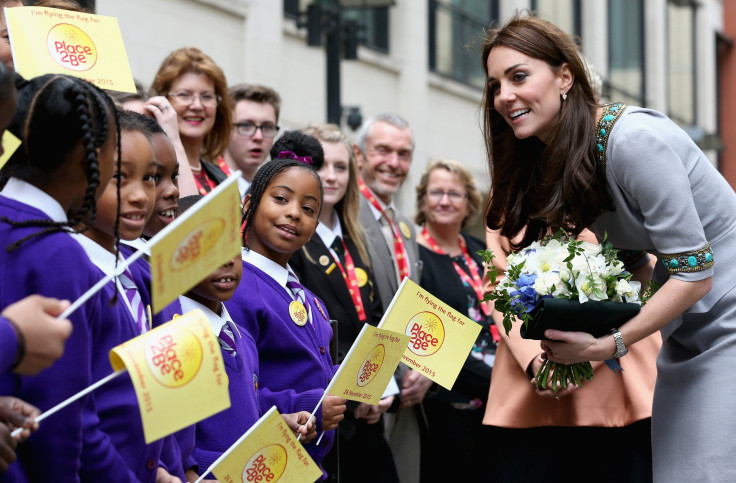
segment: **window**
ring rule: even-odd
[[[342,20],[353,20],[357,21],[360,27],[359,37],[360,44],[384,52],[388,52],[389,48],[389,36],[388,31],[389,11],[389,7],[363,7],[359,8],[341,8]],[[308,5],[321,2],[314,0],[284,0],[284,13],[286,17],[297,19],[302,14],[306,12]]]
[[[498,2],[490,0],[429,0],[429,66],[431,71],[483,89],[485,82],[483,70],[479,60],[479,50],[484,28],[488,27],[491,22],[498,17]]]
[[[643,0],[608,0],[609,63],[609,77],[604,85],[603,97],[613,100],[641,106],[645,106],[644,67]]]
[[[694,28],[695,17],[694,6],[688,2],[677,2],[668,2],[667,11],[667,24],[668,96],[669,116],[679,124],[684,125],[695,125],[695,43]]]
[[[547,20],[553,23],[569,34],[575,37],[580,37],[581,33],[581,18],[580,14],[581,10],[580,0],[532,0],[531,6],[532,10],[536,12],[539,17]]]

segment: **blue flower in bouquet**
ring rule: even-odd
[[[515,283],[519,290],[510,291],[511,301],[511,305],[518,314],[530,312],[536,305],[538,297],[538,294],[533,286],[537,278],[537,274],[521,274]]]

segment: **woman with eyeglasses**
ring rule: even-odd
[[[188,47],[175,50],[164,60],[152,84],[151,90],[153,94],[166,97],[177,115],[179,132],[186,156],[200,194],[207,194],[228,176],[213,163],[224,151],[229,143],[232,126],[232,104],[228,91],[226,78],[221,68],[208,56],[196,48]],[[168,109],[168,105],[163,104],[162,109]]]
[[[438,160],[429,164],[417,187],[417,214],[414,220],[423,227],[417,239],[423,267],[421,286],[459,312],[480,324],[482,329],[451,391],[442,388],[425,398],[424,403],[429,430],[422,443],[422,477],[431,475],[431,481],[486,481],[489,469],[481,464],[437,465],[437,461],[455,461],[476,462],[488,459],[492,448],[489,429],[481,425],[487,399],[498,333],[490,316],[490,308],[482,302],[483,263],[477,252],[486,248],[482,241],[461,231],[480,210],[481,198],[473,176],[459,162],[451,160]]]

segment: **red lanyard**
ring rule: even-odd
[[[337,265],[340,270],[351,295],[355,308],[361,322],[365,322],[367,318],[364,308],[358,282],[352,257],[349,252],[344,240],[342,240],[343,249],[346,265],[344,268],[338,256],[331,249],[330,251]]]
[[[229,177],[232,173],[232,171],[229,166],[225,161],[223,156],[220,156],[217,160],[216,165]]]
[[[484,296],[482,286],[482,280],[480,276],[477,264],[469,254],[463,237],[458,235],[459,244],[466,264],[470,271],[471,277],[453,260],[452,261],[454,267],[457,273],[464,282],[474,290],[479,301],[480,306],[483,312],[487,317],[491,312],[489,305],[483,300]],[[436,253],[445,255],[444,252],[432,237],[426,227],[423,227],[422,234],[429,244],[431,249]],[[490,330],[494,341],[498,342],[501,338],[496,325],[491,323]]]
[[[388,217],[378,201],[361,179],[359,179],[359,185],[361,194],[367,199],[369,203],[383,215],[388,222],[393,234],[394,242],[394,250],[400,278],[400,283],[405,277],[409,277],[409,268],[408,257],[400,230],[390,217]]]
[[[200,195],[207,195],[211,191],[217,186],[215,182],[208,177],[202,167],[202,171],[197,172],[193,172],[195,182],[199,191]]]

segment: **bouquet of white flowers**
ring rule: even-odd
[[[542,340],[544,329],[575,330],[589,332],[598,338],[635,315],[642,304],[641,283],[631,280],[632,274],[624,269],[624,264],[617,257],[618,252],[606,240],[600,245],[574,240],[562,231],[507,256],[507,270],[493,292],[486,295],[486,300],[493,300],[496,310],[503,314],[503,324],[508,336],[516,316],[523,321],[522,337]],[[555,392],[558,387],[565,389],[570,381],[580,386],[583,381],[592,379],[593,371],[589,362],[567,365],[545,361],[537,375],[537,387],[547,389],[548,381]],[[492,263],[493,253],[489,249],[482,254],[491,280],[495,284],[500,272]]]

